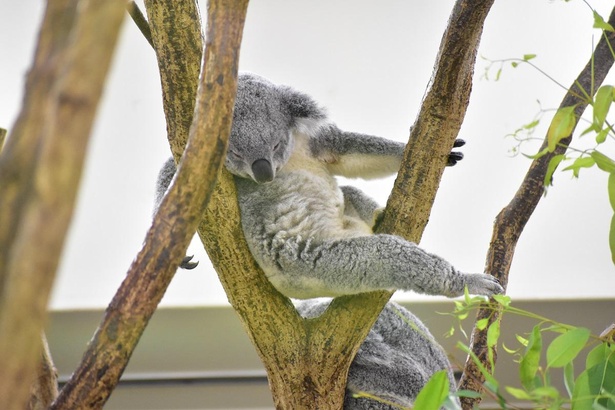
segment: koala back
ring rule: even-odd
[[[452,367],[444,351],[421,321],[405,308],[393,302],[388,302],[366,338],[361,345],[350,367],[344,406],[344,410],[393,410],[398,408],[369,398],[355,398],[353,394],[363,392],[400,406],[411,407],[418,393],[436,371],[447,370],[452,393],[456,390]],[[317,317],[325,311],[330,302],[314,299],[297,303],[297,309],[301,315],[307,318]]]

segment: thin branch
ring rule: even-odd
[[[491,245],[488,252],[485,271],[492,273],[499,279],[503,286],[507,285],[509,272],[517,241],[543,194],[543,183],[549,162],[553,156],[565,153],[572,137],[573,130],[570,136],[563,140],[554,152],[533,161],[519,189],[509,204],[500,212],[495,221]],[[601,85],[614,62],[612,45],[615,41],[615,33],[605,33],[590,59],[570,88],[560,104],[560,108],[574,106],[577,119],[581,116],[589,103],[588,99],[581,96],[589,94],[587,90],[595,91]],[[480,392],[484,378],[472,360],[468,358],[459,388]],[[483,332],[474,327],[471,340],[471,349],[487,368],[492,371],[488,358],[487,335],[488,325]],[[490,318],[490,323],[500,319],[500,314],[486,307],[478,312],[477,319]],[[476,399],[462,398],[463,409],[471,409],[480,402],[480,398]],[[615,8],[608,19],[611,25],[615,24]],[[541,150],[547,147],[546,136]]]
[[[237,78],[238,54],[247,2],[243,1],[233,4],[228,1],[213,1],[209,3],[208,26],[218,28],[209,32],[208,44],[203,57],[204,70],[200,78],[194,118],[190,129],[187,147],[179,165],[176,176],[159,208],[146,238],[144,246],[130,268],[126,278],[107,309],[104,319],[93,337],[80,365],[53,404],[50,409],[101,408],[116,385],[141,335],[154,312],[182,259],[209,200],[219,170],[222,164],[230,131]],[[191,18],[195,18],[195,3],[187,8],[169,6],[168,11],[189,13]]]
[[[136,3],[134,1],[130,1],[126,6],[128,12],[132,19],[150,45],[154,48],[151,31],[147,20]]]
[[[0,128],[0,152],[2,151],[6,137],[8,131],[6,129],[2,128]]]

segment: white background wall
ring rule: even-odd
[[[342,1],[253,0],[249,7],[239,67],[306,91],[328,108],[331,117],[341,128],[405,140],[418,110],[453,1]],[[131,21],[127,19],[94,131],[77,210],[51,302],[53,308],[102,307],[110,300],[141,244],[149,224],[157,169],[169,154],[154,53]],[[565,91],[530,67],[506,68],[499,82],[482,79],[487,62],[478,60],[471,103],[460,136],[469,143],[463,150],[467,158],[458,166],[446,171],[422,244],[426,248],[447,258],[460,270],[482,272],[495,215],[510,200],[530,163],[526,158],[509,155],[515,141],[504,137],[532,119],[540,102],[544,108],[556,108]],[[509,294],[517,298],[614,298],[615,274],[608,248],[608,230],[611,216],[604,173],[593,170],[583,173],[580,182],[558,171],[553,190],[543,199],[520,239],[510,277]],[[479,55],[492,59],[512,58],[531,53],[538,54],[535,63],[563,84],[569,85],[584,65],[600,33],[592,28],[592,13],[582,1],[496,0],[485,27]],[[11,128],[19,109],[26,70],[29,66],[42,13],[41,1],[25,0],[18,2],[0,1],[0,56],[0,127]],[[224,304],[227,300],[198,241],[190,249],[202,263],[193,271],[179,271],[162,302],[166,305]],[[384,205],[393,179],[358,184]],[[607,19],[612,5],[604,0],[593,0],[593,5]],[[549,120],[547,116],[536,135],[542,138]],[[418,298],[415,294],[397,293],[399,299]],[[535,147],[526,146],[524,152],[533,153]]]

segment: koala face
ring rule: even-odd
[[[258,183],[265,183],[273,180],[277,172],[288,160],[293,148],[293,132],[304,120],[324,118],[324,114],[309,97],[286,87],[278,86],[257,75],[245,73],[238,77],[238,86],[234,110],[233,121],[225,165],[230,172],[240,177],[251,179]]]

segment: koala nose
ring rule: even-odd
[[[271,164],[268,160],[264,159],[259,159],[254,161],[252,165],[252,169],[254,177],[257,183],[262,183],[269,182],[273,180],[274,176],[273,170]]]

